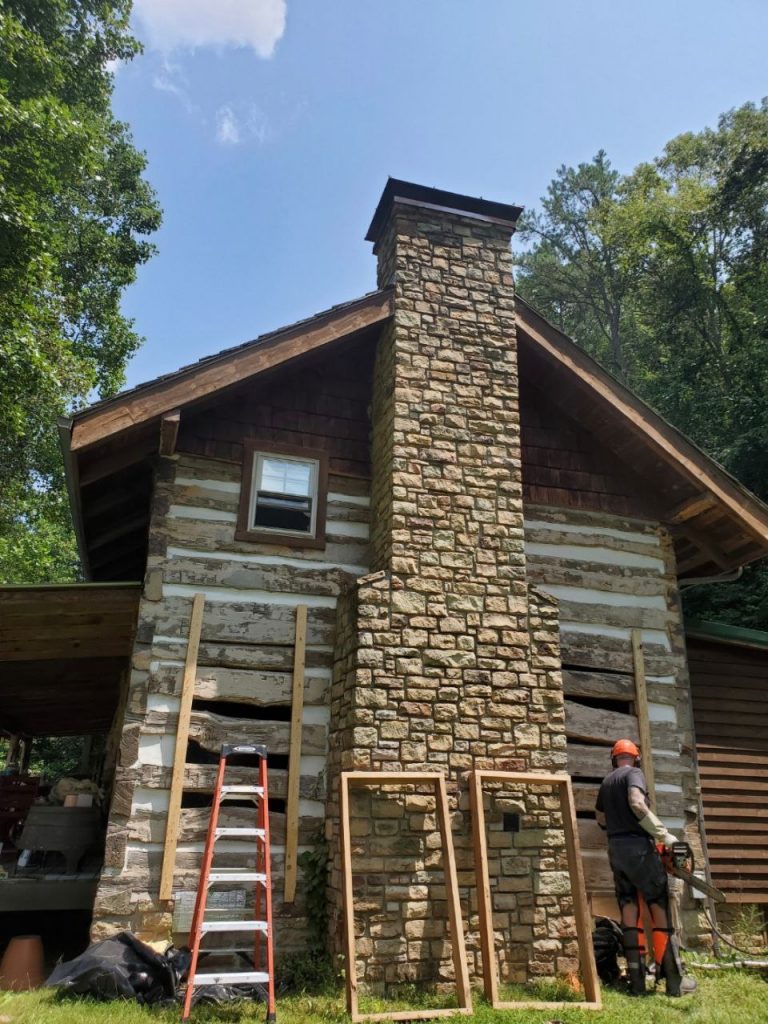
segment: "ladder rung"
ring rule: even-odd
[[[234,870],[230,871],[220,870],[210,872],[208,879],[209,883],[230,882],[253,882],[262,884],[266,884],[266,874],[261,872],[255,872]]]
[[[226,784],[221,786],[221,794],[226,795],[231,793],[256,795],[263,796],[264,790],[262,786],[252,785]]]
[[[240,920],[224,921],[218,920],[214,921],[202,922],[201,929],[201,933],[212,932],[226,932],[257,931],[266,932],[268,926],[266,921],[258,920]],[[208,950],[209,953],[217,952],[217,950]]]
[[[205,985],[226,984],[265,983],[269,982],[269,974],[261,971],[248,971],[246,972],[212,972],[196,973],[194,979],[194,988]]]
[[[217,827],[215,830],[215,838],[230,837],[251,837],[261,839],[265,839],[265,830],[260,828],[234,827]]]

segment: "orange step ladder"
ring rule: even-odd
[[[267,1022],[276,1022],[275,1005],[270,843],[269,834],[267,749],[264,745],[244,745],[224,744],[221,750],[196,902],[190,932],[191,959],[185,996],[182,1021],[188,1021],[195,989],[213,985],[265,985],[267,992]],[[254,885],[254,918],[250,920],[205,920],[209,889],[215,886],[232,883]],[[198,959],[219,950],[201,949],[202,938],[211,933],[224,933],[244,936],[241,942],[225,950],[247,958],[252,948],[253,956],[249,971],[215,970],[198,972]],[[234,868],[215,868],[213,863],[217,839],[254,839],[256,851],[255,870]],[[252,799],[256,806],[256,827],[219,827],[221,803],[228,799]],[[225,778],[228,759],[233,756],[252,756],[258,758],[259,780],[257,785],[227,785]],[[246,945],[245,935],[253,935],[253,946]]]

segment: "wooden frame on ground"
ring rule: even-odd
[[[479,912],[485,995],[495,1009],[600,1009],[602,1004],[591,936],[590,918],[587,905],[573,795],[570,776],[564,773],[511,772],[486,770],[474,770],[469,778],[472,807],[474,855]],[[574,910],[582,978],[586,999],[579,1002],[501,1001],[498,992],[498,970],[495,954],[492,908],[483,799],[483,785],[487,782],[504,782],[519,785],[543,784],[556,786],[559,794]]]
[[[342,772],[340,776],[340,813],[345,941],[347,1008],[353,1022],[416,1020],[471,1014],[472,1007],[453,841],[451,831],[445,777],[441,772],[379,772]],[[349,789],[351,785],[379,786],[384,785],[420,785],[432,783],[443,851],[452,952],[459,1007],[429,1010],[398,1011],[361,1014],[358,1009],[354,924],[354,902],[352,877],[349,805]]]

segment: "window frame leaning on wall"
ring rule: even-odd
[[[278,444],[252,439],[243,439],[242,482],[235,539],[241,541],[314,549],[323,549],[326,544],[326,512],[328,492],[328,456],[325,451],[294,445]],[[281,457],[292,461],[315,464],[313,475],[314,525],[312,530],[307,532],[252,526],[254,506],[254,477],[257,461],[261,455],[268,457]]]
[[[365,1022],[409,1020],[424,1020],[472,1014],[472,999],[468,971],[464,931],[445,777],[442,772],[422,772],[349,771],[340,773],[339,784],[342,875],[342,893],[345,932],[344,936],[347,1009],[354,1024]],[[355,945],[354,912],[354,897],[349,802],[349,789],[354,785],[379,787],[384,786],[432,785],[444,859],[445,884],[453,962],[455,974],[458,1006],[453,1008],[365,1013],[359,1013]]]
[[[477,769],[470,774],[470,789],[472,816],[473,846],[480,926],[484,985],[485,995],[494,1009],[578,1009],[601,1010],[602,1002],[592,942],[590,917],[587,905],[574,802],[570,776],[565,773],[509,772]],[[485,782],[504,782],[517,785],[552,785],[558,790],[574,911],[582,981],[586,998],[582,1001],[502,1001],[498,994],[498,969],[495,953],[492,906],[483,797]]]

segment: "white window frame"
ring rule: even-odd
[[[319,477],[320,465],[318,459],[288,455],[275,452],[257,450],[253,452],[253,459],[251,479],[251,492],[249,498],[248,531],[311,539],[316,538],[319,495]],[[292,530],[279,527],[266,526],[254,523],[257,495],[260,488],[263,460],[270,460],[284,462],[293,462],[310,467],[310,484],[311,514],[309,530]]]

